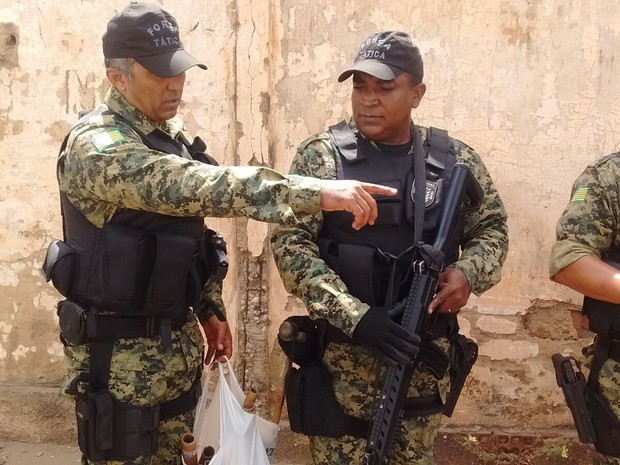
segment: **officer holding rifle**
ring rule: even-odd
[[[451,388],[452,349],[458,338],[457,312],[465,305],[471,292],[480,295],[498,282],[508,246],[506,211],[492,180],[479,155],[464,143],[448,136],[445,131],[414,125],[411,114],[420,104],[426,90],[421,53],[406,33],[386,30],[372,35],[363,41],[352,66],[339,76],[339,82],[352,78],[352,120],[338,124],[303,141],[294,156],[290,173],[328,179],[353,179],[377,182],[399,189],[395,198],[377,197],[379,215],[376,223],[357,232],[348,225],[350,217],[347,213],[327,213],[296,226],[277,226],[272,239],[275,259],[286,288],[304,301],[311,319],[316,348],[313,358],[313,373],[300,383],[286,382],[290,424],[310,437],[310,449],[315,464],[362,464],[369,425],[377,407],[378,396],[388,366],[407,365],[417,355],[423,361],[413,375],[407,394],[402,418],[396,427],[391,464],[432,465],[432,447]],[[426,334],[416,335],[399,325],[404,300],[411,287],[411,263],[418,243],[432,244],[437,232],[438,221],[455,163],[467,164],[485,194],[478,211],[465,214],[460,227],[454,231],[453,243],[447,258],[448,267],[439,274],[437,292],[426,310],[430,313]],[[329,389],[316,385],[308,398],[299,387],[319,381],[329,384]],[[310,402],[315,408],[304,408]]]

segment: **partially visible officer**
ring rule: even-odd
[[[310,218],[304,225],[278,226],[272,238],[275,259],[287,290],[303,300],[312,319],[330,323],[325,330],[323,361],[338,404],[346,416],[341,429],[321,423],[320,418],[301,418],[303,424],[313,424],[310,442],[314,464],[361,464],[368,430],[384,380],[385,366],[377,362],[407,364],[419,350],[425,362],[414,372],[402,421],[396,426],[392,464],[433,464],[432,449],[450,387],[450,353],[458,334],[457,312],[466,304],[471,292],[480,295],[500,280],[500,272],[507,253],[508,241],[505,208],[479,155],[461,141],[449,137],[445,131],[414,125],[411,112],[418,107],[427,88],[423,81],[423,64],[419,49],[405,32],[387,31],[373,34],[363,42],[352,67],[340,74],[339,83],[352,76],[352,121],[340,123],[303,141],[294,156],[290,173],[329,179],[354,179],[385,184],[399,189],[394,198],[378,198],[379,215],[375,224],[357,232],[348,225],[350,215],[336,213]],[[425,243],[432,244],[435,237],[439,211],[455,161],[466,164],[483,189],[484,199],[479,211],[466,215],[463,232],[455,232],[457,242],[447,268],[440,275],[439,290],[428,309],[436,319],[431,343],[418,348],[419,340],[393,321],[411,285],[410,269],[416,232],[416,178],[422,176],[423,228],[419,222],[418,232]],[[316,414],[324,418],[342,417],[329,415],[317,409]]]
[[[552,280],[569,287],[584,295],[583,312],[588,316],[590,328],[596,335],[593,345],[584,349],[590,365],[587,400],[597,436],[596,449],[610,455],[597,457],[598,463],[620,465],[620,270],[620,174],[620,153],[613,153],[588,166],[573,184],[571,198],[556,226],[556,242],[552,248],[549,273]]]
[[[79,444],[87,463],[153,465],[178,463],[181,436],[190,430],[200,386],[204,342],[196,317],[203,326],[208,346],[207,359],[232,356],[232,339],[221,299],[221,278],[226,265],[223,240],[203,225],[205,216],[226,217],[245,216],[261,221],[293,224],[324,210],[346,210],[355,214],[355,229],[375,221],[377,210],[372,194],[394,194],[392,189],[360,183],[322,183],[312,179],[282,175],[268,168],[220,167],[204,153],[205,145],[198,137],[191,143],[182,135],[183,123],[176,115],[182,96],[186,70],[194,66],[207,68],[183,49],[176,20],[159,6],[133,2],[109,21],[103,40],[106,74],[112,85],[102,105],[81,118],[62,143],[57,168],[63,219],[64,240],[51,243],[43,270],[66,299],[59,304],[59,319],[69,365],[66,390],[76,398]]]

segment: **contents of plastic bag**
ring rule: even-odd
[[[246,397],[236,378],[229,360],[227,363],[218,363],[219,377],[213,396],[209,404],[208,393],[208,377],[205,383],[202,396],[197,406],[193,432],[197,447],[197,456],[201,458],[206,447],[213,448],[207,450],[210,454],[215,451],[208,465],[231,465],[235,464],[254,465],[268,465],[275,451],[275,444],[279,426],[245,410],[243,404]]]

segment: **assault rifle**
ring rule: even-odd
[[[552,360],[556,375],[557,386],[562,388],[567,404],[572,414],[579,439],[584,443],[595,443],[597,437],[591,418],[585,393],[587,384],[584,376],[580,369],[580,365],[573,357],[565,357],[558,353],[552,355]],[[572,362],[574,359],[578,371],[574,370]]]
[[[458,162],[454,166],[448,191],[445,196],[440,217],[437,236],[432,246],[421,243],[417,244],[412,263],[413,276],[410,290],[405,302],[405,307],[400,324],[423,339],[428,306],[436,293],[439,275],[446,265],[445,258],[453,244],[460,227],[461,214],[477,211],[483,198],[482,189],[467,166]],[[391,439],[405,400],[412,375],[419,362],[416,357],[410,365],[389,366],[380,397],[379,404],[374,416],[363,460],[363,465],[389,464],[391,452]]]

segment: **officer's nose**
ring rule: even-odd
[[[362,95],[362,97],[361,102],[363,106],[371,106],[376,104],[378,100],[377,96],[377,92],[374,90],[366,90]]]
[[[168,78],[167,83],[167,88],[170,90],[176,91],[180,91],[183,89],[185,80],[185,72],[184,72],[174,76]]]

